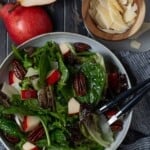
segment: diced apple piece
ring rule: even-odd
[[[20,87],[19,83],[16,82],[16,83],[11,84],[11,86],[15,88],[17,91],[18,89],[19,94],[21,90],[21,85]]]
[[[13,94],[19,94],[18,90],[14,87],[10,85],[5,82],[4,81],[1,91],[7,95],[8,97],[12,97]]]
[[[14,83],[20,83],[21,81],[21,80],[17,78],[13,71],[9,71],[9,83],[10,85]]]
[[[67,43],[60,43],[59,46],[60,50],[62,54],[63,55],[64,55],[70,51],[70,48],[69,48]]]
[[[58,83],[59,78],[60,80],[61,75],[58,69],[53,69],[48,75],[46,79],[48,85],[52,85],[56,83],[57,81]]]
[[[31,82],[35,90],[39,90],[39,88],[38,84],[39,78],[34,78],[36,79],[31,80]]]
[[[25,77],[29,77],[34,76],[39,74],[38,70],[37,70],[33,68],[28,68],[27,72],[25,76]]]
[[[25,132],[31,131],[36,127],[38,126],[40,122],[40,118],[36,116],[24,116],[22,123],[22,127]]]
[[[57,0],[17,0],[17,2],[18,2],[23,6],[27,7],[32,6],[37,6],[50,4],[56,1]]]
[[[78,114],[80,111],[80,104],[75,98],[71,98],[68,103],[68,113],[69,115]]]
[[[37,98],[37,91],[32,89],[27,89],[29,90],[21,90],[21,98],[22,100],[26,100],[32,98]]]
[[[22,147],[23,150],[39,150],[37,146],[27,141],[27,142],[24,143]]]

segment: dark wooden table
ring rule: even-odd
[[[77,33],[88,36],[90,36],[87,31],[83,23],[81,13],[81,6],[82,0],[57,0],[57,2],[48,6],[45,7],[51,16],[54,24],[54,31],[61,31]],[[10,52],[11,50],[11,46],[13,43],[9,37],[9,36],[1,19],[0,22],[0,63],[3,61]],[[123,49],[129,49],[129,40],[127,40],[120,42],[111,42],[98,39],[102,43],[112,50]],[[147,32],[140,40],[143,42],[142,49],[148,50],[149,47],[150,49],[150,45],[148,37],[150,37],[150,32]],[[147,12],[145,21],[148,22],[146,21],[150,22],[150,13],[148,13]],[[146,0],[146,4],[147,10],[150,10],[149,0]],[[13,0],[2,0],[5,2],[13,2]],[[1,150],[5,149],[2,147],[4,146],[0,147],[0,150]]]

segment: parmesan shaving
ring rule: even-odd
[[[141,45],[141,43],[136,40],[132,40],[130,44],[131,48],[138,49],[140,49]]]
[[[137,4],[132,1],[134,0],[91,0],[90,3],[89,13],[90,15],[97,25],[99,29],[105,32],[113,34],[118,33],[123,33],[127,31],[134,23],[136,19],[137,15]]]

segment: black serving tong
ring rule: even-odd
[[[98,111],[101,113],[103,113],[117,105],[120,101],[122,101],[127,100],[124,103],[124,104],[116,114],[111,117],[108,121],[109,126],[110,125],[112,124],[117,120],[119,120],[117,119],[128,111],[130,111],[132,107],[138,103],[146,93],[147,92],[150,90],[150,78],[149,78],[144,81],[122,93],[112,100],[100,108],[99,109]]]

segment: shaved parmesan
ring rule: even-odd
[[[113,34],[118,33],[123,33],[127,31],[134,23],[136,19],[137,13],[137,4],[132,0],[91,0],[90,3],[89,13],[90,15],[97,25],[98,28],[103,31],[109,33]]]
[[[134,19],[137,15],[135,11],[136,9],[136,5],[131,6],[131,4],[128,5],[123,17],[124,17],[125,22],[131,22],[133,19],[134,21]]]
[[[139,49],[141,47],[141,43],[135,40],[132,40],[130,44],[131,47],[135,49]]]
[[[123,5],[126,5],[128,1],[126,0],[119,0],[119,3]]]

